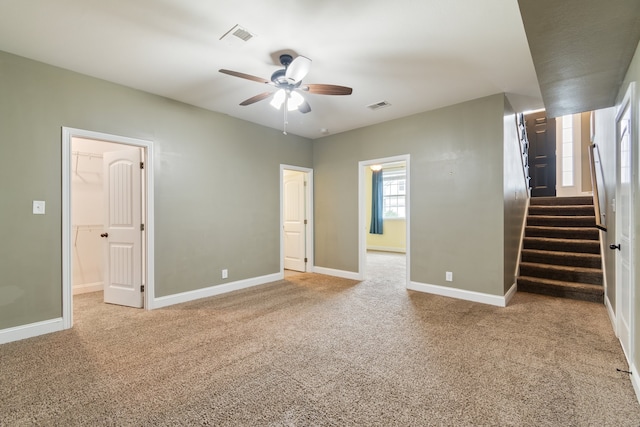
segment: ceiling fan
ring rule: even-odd
[[[271,105],[278,109],[284,106],[286,126],[286,112],[296,110],[305,114],[311,111],[311,107],[301,94],[305,92],[322,95],[348,95],[352,94],[352,88],[343,86],[324,84],[302,84],[302,80],[308,73],[312,62],[308,57],[298,56],[294,59],[290,54],[282,54],[279,58],[284,69],[276,70],[271,76],[270,80],[239,72],[223,69],[218,72],[270,85],[278,89],[274,92],[265,92],[254,96],[240,103],[241,106],[246,106],[271,97]]]

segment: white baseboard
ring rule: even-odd
[[[604,299],[604,303],[611,322],[612,328],[617,337],[616,317],[615,313],[609,300],[607,295],[605,293]]]
[[[226,293],[272,282],[284,279],[283,273],[276,273],[268,275],[217,285],[211,286],[206,288],[155,298],[153,301],[153,309],[161,308],[177,304]]]
[[[61,318],[47,320],[0,330],[0,344],[16,341],[63,330],[63,319]]]
[[[391,252],[402,253],[406,253],[406,248],[393,247],[381,246],[367,246],[367,250],[376,251]]]
[[[628,367],[631,372],[630,377],[638,402],[640,403],[640,375],[638,374],[636,366],[632,364]]]
[[[364,280],[360,273],[333,269],[322,267],[315,266],[313,272],[318,274],[322,274],[342,278],[356,280]]]
[[[104,289],[103,282],[93,282],[95,283],[91,283],[76,285],[74,285],[72,289],[74,295],[82,294],[87,293],[101,291]]]
[[[514,284],[505,296],[500,296],[472,291],[464,290],[436,285],[426,284],[415,282],[410,282],[406,289],[427,293],[448,297],[502,307],[506,307],[508,295],[509,300],[518,288]]]
[[[506,307],[517,291],[517,283],[513,283],[512,285],[505,295],[504,298],[505,303],[504,303],[503,307]]]

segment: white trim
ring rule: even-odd
[[[520,265],[522,260],[522,252],[524,248],[524,240],[526,232],[526,228],[527,224],[529,207],[530,207],[530,202],[531,198],[527,195],[522,225],[521,226],[521,230],[520,243],[518,251],[517,261],[515,269],[514,276],[517,279],[519,276]]]
[[[160,308],[218,295],[248,288],[284,279],[283,273],[275,273],[273,274],[216,285],[211,286],[204,288],[156,298],[153,300],[153,308]]]
[[[500,305],[503,307],[506,307],[517,292],[517,282],[516,282],[512,284],[512,285],[505,295],[504,298],[504,305]]]
[[[0,344],[3,344],[50,333],[62,331],[64,329],[64,323],[62,317],[54,319],[27,324],[0,330]]]
[[[77,285],[74,285],[72,291],[73,289],[73,295],[102,291],[103,289],[103,282],[96,282],[92,283],[89,283]]]
[[[358,280],[365,280],[361,276],[361,274],[357,272],[352,272],[316,266],[314,269],[314,273],[326,275],[343,278],[347,279]]]
[[[505,296],[500,296],[453,288],[415,282],[410,282],[406,289],[432,294],[480,303],[501,307],[505,307],[517,289],[515,284],[512,286]]]
[[[285,164],[280,164],[279,184],[280,202],[279,201],[280,211],[279,233],[280,237],[280,272],[284,275],[284,239],[283,232],[284,228],[283,215],[283,188],[284,170],[296,171],[305,173],[308,184],[305,189],[305,201],[307,208],[306,251],[306,256],[308,260],[306,264],[306,272],[314,272],[314,219],[313,194],[314,190],[313,169]]]
[[[155,231],[154,202],[154,146],[152,141],[133,138],[67,127],[62,127],[62,304],[62,317],[65,330],[73,326],[73,290],[71,273],[72,269],[72,251],[70,239],[72,227],[71,216],[71,156],[72,138],[77,137],[140,147],[144,148],[144,178],[146,198],[146,206],[144,206],[146,213],[144,239],[145,237],[146,265],[144,266],[146,278],[144,298],[144,306],[146,310],[154,309],[154,276],[155,272],[154,261],[154,235]]]
[[[616,327],[617,323],[615,312],[609,299],[607,294],[605,293],[604,298],[604,303],[610,320],[612,325],[612,328],[617,338],[617,331]],[[604,257],[603,259],[603,266],[604,264]],[[605,292],[606,292],[606,288],[605,287]]]
[[[638,401],[640,404],[640,376],[638,373],[637,368],[632,362],[629,366],[629,371],[631,372],[630,377],[630,379]]]
[[[365,178],[365,168],[371,165],[405,161],[406,171],[405,221],[406,235],[406,288],[409,289],[410,283],[411,262],[410,251],[410,204],[410,175],[410,154],[367,160],[358,162],[358,224],[359,260],[358,271],[354,280],[364,280],[365,276],[366,256],[367,245],[366,240],[367,233],[365,205],[366,201],[364,176]],[[320,272],[316,268],[315,272]]]
[[[397,247],[379,246],[372,246],[370,245],[366,248],[367,250],[376,251],[391,252],[402,253],[406,253],[406,248]]]

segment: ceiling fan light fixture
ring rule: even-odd
[[[289,111],[293,111],[297,110],[304,101],[304,99],[300,93],[294,91],[289,94],[289,99],[287,105]]]
[[[270,105],[277,109],[280,109],[285,99],[286,93],[284,89],[279,89],[279,90],[275,92],[270,103]]]

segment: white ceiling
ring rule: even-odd
[[[244,107],[237,104],[272,87],[219,73],[221,67],[269,79],[272,72],[279,68],[278,52],[289,51],[312,58],[313,64],[303,83],[324,83],[353,87],[353,95],[347,96],[305,95],[313,110],[309,114],[289,113],[289,132],[310,138],[323,137],[322,128],[333,134],[501,92],[506,92],[517,111],[540,108],[543,104],[518,5],[517,0],[246,0],[242,2],[226,0],[0,0],[0,50],[5,51],[156,94],[280,130],[283,125],[283,115],[264,101]],[[237,23],[256,35],[249,42],[218,40]],[[392,106],[373,111],[365,106],[385,100]]]

